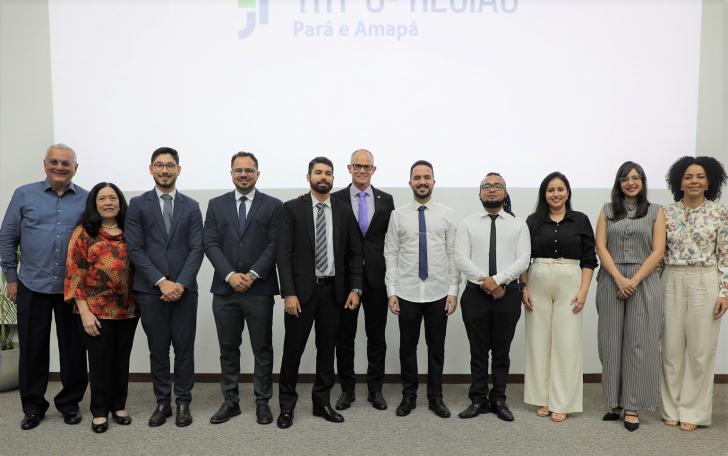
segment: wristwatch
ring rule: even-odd
[[[350,291],[357,293],[357,295],[361,297],[363,293],[361,289],[355,288],[354,288]]]

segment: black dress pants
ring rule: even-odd
[[[68,413],[79,410],[79,403],[83,398],[88,382],[85,352],[73,312],[73,304],[64,302],[62,294],[47,294],[35,292],[27,288],[22,282],[18,281],[17,307],[18,313],[18,334],[20,350],[19,371],[19,387],[23,411],[26,415],[33,414],[44,414],[49,407],[49,403],[45,398],[49,375],[50,343],[51,322],[54,314],[56,321],[56,331],[58,343],[62,389],[54,398],[55,407],[62,413]]]
[[[447,316],[444,307],[447,298],[443,298],[435,301],[422,303],[407,301],[399,297],[400,312],[399,316],[400,334],[400,351],[401,379],[404,397],[416,397],[418,386],[417,346],[418,345],[422,321],[424,318],[425,334],[428,356],[427,396],[429,400],[442,397],[442,379],[444,360],[444,347],[447,325]]]
[[[272,335],[272,321],[274,301],[273,296],[264,296],[234,293],[230,295],[214,294],[212,303],[220,350],[221,378],[221,389],[224,399],[231,402],[239,402],[240,349],[244,327],[247,321],[250,343],[254,359],[254,391],[256,402],[268,402],[272,394],[272,376],[273,358]]]
[[[127,400],[130,357],[138,321],[138,317],[119,320],[99,319],[101,325],[98,336],[90,336],[83,329],[82,322],[79,315],[77,320],[88,354],[90,387],[91,393],[90,409],[93,417],[107,417],[109,413],[125,409]]]
[[[385,288],[375,289],[368,285],[368,280],[364,277],[364,284],[361,306],[364,310],[365,326],[367,341],[367,355],[368,365],[366,377],[369,392],[381,392],[384,379],[386,352],[387,347],[385,333],[388,314],[388,300]],[[355,341],[359,312],[359,307],[353,311],[342,312],[336,347],[336,356],[338,377],[343,392],[354,393],[356,380],[354,368],[355,348]]]
[[[161,300],[159,294],[135,293],[140,310],[142,326],[147,336],[150,353],[150,365],[155,396],[158,404],[170,404],[172,388],[169,353],[170,345],[174,350],[174,391],[177,404],[189,404],[191,400],[191,393],[193,386],[194,364],[194,350],[198,296],[196,291],[186,290],[177,302],[166,302]]]
[[[291,409],[295,408],[298,396],[296,390],[297,380],[301,359],[311,330],[315,323],[316,371],[312,394],[312,402],[315,407],[330,405],[330,392],[335,382],[334,365],[334,350],[342,311],[350,312],[343,308],[343,303],[337,303],[335,296],[335,287],[333,281],[328,283],[314,286],[312,297],[308,302],[300,303],[302,312],[296,317],[286,313],[284,317],[285,335],[279,383],[279,399],[281,408]]]
[[[468,285],[461,298],[461,310],[470,346],[472,383],[469,392],[469,398],[474,402],[480,403],[506,400],[506,388],[510,364],[510,347],[521,312],[521,298],[518,289],[507,290],[502,299],[495,300],[488,294],[473,286]],[[493,385],[489,392],[488,375],[489,353],[492,358],[491,367]]]

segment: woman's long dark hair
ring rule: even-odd
[[[611,193],[611,197],[612,217],[607,217],[608,220],[613,221],[621,220],[627,216],[627,211],[625,205],[625,194],[622,192],[620,179],[625,178],[633,170],[641,177],[642,183],[642,188],[636,197],[636,210],[635,215],[631,218],[636,219],[646,216],[650,204],[647,198],[647,180],[643,168],[637,163],[630,161],[626,161],[618,168]]]
[[[683,198],[684,193],[681,187],[683,175],[689,166],[695,164],[704,168],[708,182],[708,186],[704,195],[707,200],[714,201],[720,198],[722,187],[725,183],[727,178],[726,173],[721,163],[716,158],[705,156],[699,156],[695,157],[689,156],[683,156],[674,163],[670,168],[666,176],[667,185],[673,195],[675,201],[679,201]]]
[[[112,188],[115,192],[119,201],[119,212],[116,218],[116,222],[119,228],[123,230],[124,226],[125,217],[127,209],[127,203],[122,192],[115,184],[107,182],[100,182],[91,189],[87,198],[85,209],[80,218],[79,224],[83,226],[90,236],[97,237],[102,221],[97,209],[96,202],[97,195],[102,188]]]
[[[558,178],[563,181],[567,190],[568,194],[565,204],[567,212],[571,210],[571,198],[572,194],[570,184],[566,176],[558,170],[547,175],[542,181],[540,185],[537,202],[534,211],[534,216],[541,221],[546,220],[549,216],[549,206],[546,200],[545,193],[549,183],[554,179]]]

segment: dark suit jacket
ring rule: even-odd
[[[163,277],[181,284],[188,290],[197,291],[196,277],[203,259],[202,218],[198,202],[177,191],[174,204],[170,234],[166,233],[159,200],[154,189],[131,199],[127,212],[125,223],[125,233],[129,258],[135,267],[133,286],[134,291],[146,293],[161,294],[155,283]]]
[[[393,197],[389,194],[372,187],[374,203],[374,213],[366,234],[362,236],[357,224],[357,232],[362,242],[362,251],[364,266],[367,277],[368,285],[374,289],[385,289],[384,279],[386,270],[383,252],[385,235],[387,231],[391,213],[394,208]],[[345,203],[348,209],[353,212],[350,194],[350,185],[338,191],[332,193],[332,197]]]
[[[275,259],[281,201],[256,190],[246,221],[245,230],[241,234],[234,190],[210,200],[207,209],[204,227],[204,239],[205,253],[215,269],[211,289],[211,293],[229,295],[235,292],[233,288],[225,281],[225,277],[232,272],[246,272],[253,270],[260,276],[246,293],[256,295],[274,295],[279,293],[278,281],[275,272]]]
[[[281,212],[277,251],[277,259],[282,297],[296,295],[301,303],[306,302],[311,298],[315,281],[314,224],[311,194],[306,194],[284,203]],[[362,258],[360,237],[357,233],[358,227],[350,209],[336,199],[331,198],[332,220],[336,299],[343,303],[352,288],[361,289]]]

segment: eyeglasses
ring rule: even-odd
[[[46,160],[46,164],[53,167],[60,166],[63,168],[69,168],[73,166],[73,162],[65,160],[49,159],[50,160]]]
[[[172,162],[162,163],[164,162],[157,162],[153,163],[153,168],[158,171],[160,171],[166,168],[169,171],[174,170],[176,169],[178,165],[176,163]]]
[[[370,171],[373,169],[373,165],[367,164],[351,164],[352,168],[357,171],[363,170],[366,171]]]
[[[483,190],[491,190],[491,189],[499,191],[505,189],[505,185],[498,183],[491,184],[489,183],[483,183],[485,184],[481,184],[480,189]]]
[[[642,180],[642,176],[637,175],[633,175],[631,176],[625,176],[618,179],[620,183],[637,182],[641,181]]]
[[[257,170],[252,168],[234,168],[229,171],[234,175],[251,174],[255,174]]]

